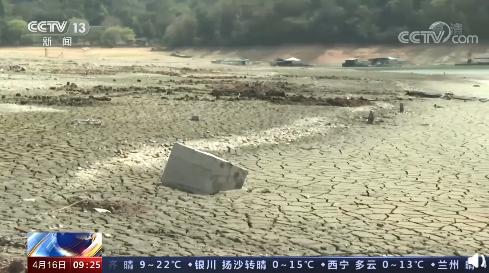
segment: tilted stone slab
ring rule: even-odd
[[[200,151],[179,143],[175,143],[172,149],[170,156],[163,173],[161,180],[162,184],[169,187],[192,193],[203,194],[215,194],[221,191],[241,189],[245,181],[248,171],[242,168],[238,167],[227,161],[209,153]]]

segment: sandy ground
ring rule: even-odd
[[[489,107],[484,102],[407,97],[404,90],[454,91],[469,96],[488,94],[487,76],[423,75],[329,68],[274,68],[262,65],[247,67],[212,65],[207,58],[180,59],[168,56],[168,52],[150,52],[145,49],[110,50],[65,50],[62,57],[44,58],[42,49],[0,49],[0,135],[0,252],[5,258],[23,255],[26,231],[95,230],[104,232],[105,255],[469,255],[487,250],[489,217],[489,156]],[[210,196],[193,195],[161,186],[159,180],[172,145],[176,140],[224,157],[250,171],[244,189]],[[249,90],[240,90],[241,97],[225,96],[218,99],[210,93],[214,90],[235,90],[247,85],[260,89],[286,92],[286,96],[275,100],[266,97],[243,99]],[[348,103],[363,97],[355,107],[337,107],[330,98],[347,98]],[[375,124],[367,125],[365,119],[371,109],[377,114]],[[27,71],[17,72],[10,70],[13,64],[21,64]],[[399,102],[404,103],[407,112],[399,113]],[[98,213],[93,208],[104,208],[112,213]],[[199,115],[200,121],[190,121],[191,115]],[[295,103],[290,97],[303,98]]]

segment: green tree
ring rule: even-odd
[[[197,22],[193,16],[189,15],[182,15],[173,21],[166,29],[164,39],[170,46],[178,46],[193,45],[197,27]]]
[[[27,22],[23,20],[19,19],[12,19],[14,20],[9,20],[6,25],[6,29],[4,35],[4,39],[7,44],[18,45],[21,43],[21,38],[22,40],[23,35],[27,34]]]
[[[108,28],[100,34],[100,43],[105,46],[112,47],[122,45],[126,45],[134,41],[135,37],[135,33],[132,29],[127,27],[114,26]]]
[[[195,13],[197,22],[198,22],[197,26],[196,33],[197,38],[195,42],[199,45],[211,45],[215,42],[216,36],[216,22],[210,12],[203,7],[197,8]]]
[[[423,30],[435,21],[444,21],[448,23],[462,23],[465,34],[477,34],[481,41],[489,38],[489,16],[489,1],[484,0],[265,0],[79,0],[0,0],[0,28],[2,43],[16,44],[26,36],[15,31],[16,26],[7,24],[11,19],[34,20],[60,20],[74,17],[87,19],[92,26],[127,27],[134,31],[124,33],[121,29],[101,30],[92,29],[91,34],[82,38],[94,44],[115,45],[128,43],[135,36],[155,42],[163,42],[171,46],[214,45],[220,46],[233,45],[272,45],[289,43],[397,43],[397,34],[403,30]]]
[[[2,34],[5,28],[5,24],[4,20],[5,10],[3,2],[3,0],[0,0],[0,44],[3,44],[3,36]]]
[[[101,28],[91,28],[89,32],[83,38],[83,40],[87,42],[91,45],[96,45],[101,44],[101,39],[102,33],[105,31]]]
[[[3,2],[3,0],[0,0],[0,20],[5,14],[5,10]]]
[[[219,21],[218,27],[219,37],[224,40],[223,42],[229,41],[234,30],[236,26],[238,15],[238,11],[239,7],[237,6],[236,1],[230,0],[222,0],[219,4],[218,15],[217,17]]]
[[[4,18],[0,18],[0,45],[1,45],[5,44],[4,37],[4,32],[6,28],[5,23],[3,19]]]
[[[83,10],[84,9],[85,20],[86,19],[93,25],[101,25],[104,19],[109,13],[102,0],[82,0],[84,1],[79,1],[84,4]]]

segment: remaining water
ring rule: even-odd
[[[416,68],[412,67],[400,68],[379,68],[379,71],[386,72],[403,73],[407,73],[429,75],[462,75],[475,76],[479,75],[484,76],[489,76],[489,66],[452,66],[430,67],[424,67]]]

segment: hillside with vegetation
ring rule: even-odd
[[[435,21],[444,21],[448,23],[462,23],[465,33],[477,34],[481,40],[489,38],[489,16],[489,1],[485,0],[295,0],[76,0],[0,0],[0,45],[27,45],[33,42],[27,32],[27,22],[33,20],[83,18],[89,21],[92,26],[104,26],[92,31],[86,39],[90,44],[108,46],[127,44],[137,38],[153,45],[160,44],[168,46],[245,46],[291,44],[327,44],[344,43],[367,44],[388,44],[397,43],[397,34],[404,30],[424,30]]]

